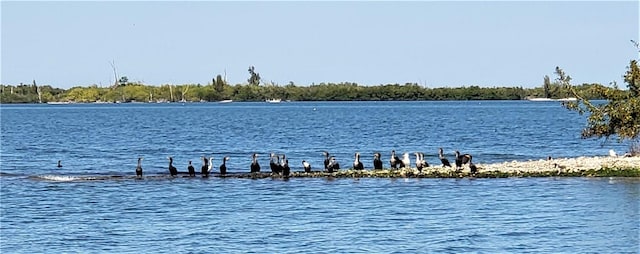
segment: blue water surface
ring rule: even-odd
[[[381,152],[386,164],[391,151],[425,153],[428,163],[437,164],[437,148],[442,147],[450,158],[455,150],[474,155],[474,162],[483,163],[563,157],[606,155],[610,148],[623,153],[629,144],[580,139],[580,131],[585,123],[584,117],[563,108],[556,102],[494,101],[439,102],[289,102],[277,104],[257,103],[80,104],[60,105],[1,105],[0,186],[0,253],[138,253],[142,252],[177,253],[315,253],[518,252],[553,252],[638,253],[640,180],[636,178],[519,178],[497,179],[387,179],[273,178],[261,179],[160,177],[135,180],[129,177],[118,177],[95,181],[77,181],[75,176],[133,176],[138,157],[144,157],[143,167],[147,175],[167,175],[168,155],[173,157],[179,170],[184,172],[189,159],[199,169],[202,156],[213,156],[216,168],[224,155],[232,158],[227,162],[230,172],[248,172],[251,153],[257,153],[264,172],[269,170],[268,155],[272,152],[286,154],[294,171],[301,171],[301,160],[309,161],[317,171],[322,167],[322,151],[330,151],[346,169],[352,163],[354,152],[361,152],[365,167],[371,168],[373,152]],[[55,167],[59,159],[64,167]]]

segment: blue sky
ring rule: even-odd
[[[245,83],[249,76],[247,69],[252,64],[265,81],[284,85],[292,81],[298,85],[326,82],[356,82],[362,85],[415,82],[428,87],[491,86],[541,86],[544,74],[553,76],[554,67],[559,66],[572,76],[575,83],[592,82],[607,84],[614,80],[622,85],[622,76],[629,61],[638,57],[638,51],[630,44],[630,39],[639,40],[639,1],[615,2],[517,2],[511,1],[489,2],[427,2],[214,2],[210,1],[188,2],[12,2],[2,1],[1,80],[3,84],[29,83],[35,79],[38,83],[63,88],[95,84],[105,86],[114,83],[110,62],[114,62],[119,75],[151,85],[199,83],[206,84],[217,75],[225,72],[230,83]]]

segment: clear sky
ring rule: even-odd
[[[253,65],[264,81],[285,85],[291,81],[298,85],[326,82],[356,82],[362,85],[415,82],[429,87],[486,86],[541,86],[544,74],[553,77],[554,67],[559,66],[574,78],[574,83],[593,82],[607,84],[614,80],[622,85],[622,76],[630,60],[638,57],[638,52],[629,41],[639,37],[639,2],[515,2],[511,1],[489,2],[427,2],[215,2],[209,1],[187,2],[15,2],[1,1],[1,83],[6,84],[30,83],[35,79],[38,83],[63,88],[94,85],[107,86],[115,81],[110,63],[114,62],[119,75],[151,85],[199,83],[206,84],[217,75],[225,73],[230,84],[246,83],[249,76],[248,67]]]

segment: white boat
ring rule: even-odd
[[[269,103],[280,103],[281,101],[281,99],[267,99],[266,102]]]
[[[573,101],[577,101],[577,98],[563,98],[559,99],[543,98],[527,98],[528,101],[540,102],[553,101],[566,102]]]
[[[230,100],[222,100],[218,102],[220,103],[230,103],[234,101],[232,100],[228,99]]]
[[[554,99],[548,98],[527,98],[527,100],[532,101],[538,102],[549,101],[555,101]]]

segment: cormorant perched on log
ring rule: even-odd
[[[420,152],[421,159],[423,167],[428,167],[430,166],[428,162],[425,160],[424,153]]]
[[[258,154],[254,153],[252,156],[252,162],[250,167],[251,171],[249,172],[254,173],[260,172],[260,166],[257,160],[257,158]]]
[[[272,153],[270,155],[270,168],[273,174],[277,174],[280,173],[282,168],[279,162],[280,159],[279,158],[276,154]]]
[[[173,166],[173,159],[172,157],[168,157],[169,161],[169,171],[171,176],[176,176],[178,173],[177,168]]]
[[[330,161],[329,154],[327,151],[324,151],[323,154],[325,156],[324,163],[325,170],[329,170],[329,165]]]
[[[400,167],[403,168],[410,168],[411,165],[410,162],[409,154],[405,152],[403,155],[403,159],[401,160]]]
[[[137,166],[135,172],[136,170],[136,176],[138,177],[142,177],[143,175],[143,170],[141,165],[141,161],[144,159],[141,157],[138,158]]]
[[[289,177],[290,175],[290,168],[288,163],[288,159],[285,158],[283,154],[283,163],[282,167],[283,167],[282,173],[284,177]]]
[[[339,164],[335,158],[334,156],[331,156],[329,161],[328,170],[329,173],[332,173],[339,170],[340,168]]]
[[[442,148],[439,148],[439,159],[441,160],[443,167],[451,167],[451,165],[447,158],[444,157],[443,150]]]
[[[456,171],[460,169],[462,166],[462,156],[460,156],[460,152],[456,150],[454,155],[455,157],[455,159]]]
[[[202,158],[203,162],[203,166],[201,168],[201,173],[202,177],[208,177],[210,165],[209,164],[209,160],[205,157],[207,156],[203,156]]]
[[[374,162],[373,160],[374,169],[378,170],[379,169],[383,169],[383,163],[380,158],[381,158],[381,154],[379,153],[374,153]]]
[[[287,155],[283,154],[281,159],[279,159],[279,164],[280,162],[279,167],[280,165],[279,170],[278,174],[279,173],[283,173],[285,169],[285,164],[287,168],[288,166],[289,168],[288,163],[288,159],[287,161],[286,156]]]
[[[477,167],[472,162],[472,156],[470,154],[466,154],[464,155],[463,156],[463,165],[468,163],[469,165],[470,172],[473,174],[474,173],[477,171]]]
[[[469,163],[470,171],[471,174],[476,174],[478,172],[477,167],[477,166],[470,161]]]
[[[195,175],[195,169],[193,165],[192,166],[192,162],[190,159],[188,162],[188,168],[187,166],[189,176],[194,177]]]
[[[355,159],[353,165],[353,169],[356,170],[363,170],[364,168],[363,164],[360,160],[360,154],[361,153],[357,152],[355,154]]]
[[[464,164],[466,164],[470,161],[472,156],[468,154],[461,155],[459,151],[457,149],[455,152],[456,161],[455,159],[456,169],[456,170],[460,170]]]
[[[311,166],[307,161],[303,160],[302,163],[304,170],[306,173],[310,173],[311,171]]]
[[[462,163],[465,164],[468,162],[469,164],[470,173],[472,174],[476,174],[478,171],[477,167],[472,161],[472,156],[469,154],[464,154],[466,155],[462,155]]]
[[[415,152],[415,157],[416,157],[415,161],[416,169],[420,172],[422,172],[423,166],[422,161],[420,155],[420,153],[419,152]]]
[[[401,161],[397,155],[396,154],[395,150],[392,150],[391,154],[390,163],[390,167],[393,169],[398,169],[399,164],[400,166]]]
[[[219,168],[220,172],[221,175],[225,175],[227,172],[226,161],[230,160],[228,156],[225,156],[222,161],[222,163]]]
[[[428,167],[430,167],[429,166],[428,162],[424,159],[424,153],[418,152],[415,153],[416,159],[416,167],[420,173],[421,171],[422,173],[422,169]]]
[[[61,160],[58,160],[57,165],[58,168],[61,168],[62,167]]]

